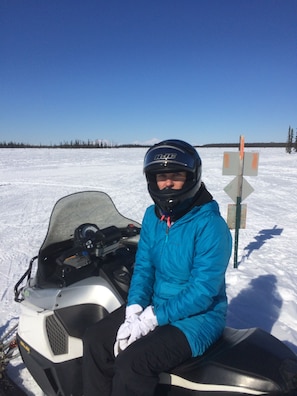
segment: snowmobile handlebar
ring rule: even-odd
[[[85,223],[76,228],[74,235],[74,249],[76,248],[87,251],[88,253],[97,257],[103,257],[107,254],[112,252],[118,249],[120,242],[126,239],[132,238],[140,233],[140,227],[137,227],[133,224],[128,224],[126,228],[121,228],[114,226],[110,226],[100,230],[96,224]]]

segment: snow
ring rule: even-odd
[[[142,170],[142,164],[146,148],[121,149],[45,149],[0,149],[0,242],[0,288],[1,304],[0,335],[16,322],[19,314],[19,304],[14,301],[14,286],[28,266],[30,258],[36,255],[45,236],[51,211],[56,201],[63,196],[74,192],[86,190],[99,190],[109,194],[122,214],[140,222],[146,207],[151,204]],[[259,151],[259,174],[255,177],[245,177],[255,191],[243,202],[247,204],[247,220],[246,229],[240,229],[238,251],[238,268],[234,268],[233,254],[226,275],[229,304],[227,325],[236,328],[259,327],[271,333],[281,340],[297,354],[297,313],[296,230],[297,219],[296,204],[297,178],[297,154],[286,154],[284,148],[261,148],[247,151]],[[199,152],[203,162],[203,179],[208,188],[220,205],[222,215],[226,219],[228,203],[233,203],[223,189],[232,180],[233,176],[222,176],[223,153],[228,150],[221,148],[199,148]],[[10,373],[28,394],[34,396],[43,395],[19,357],[10,368]]]

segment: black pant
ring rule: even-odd
[[[158,382],[158,374],[164,371],[168,371],[181,363],[191,357],[191,349],[185,336],[178,328],[169,325],[158,327],[152,332],[131,344],[126,350],[120,353],[116,359],[114,358],[113,347],[118,329],[121,323],[123,323],[125,314],[125,307],[121,307],[86,331],[84,338],[83,374],[84,390],[84,396],[153,396]]]

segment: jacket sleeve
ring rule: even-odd
[[[157,318],[159,325],[163,325],[187,318],[192,316],[202,314],[218,308],[221,299],[223,304],[226,304],[225,284],[225,272],[230,258],[232,243],[230,232],[224,220],[219,215],[211,214],[205,218],[202,226],[194,237],[194,252],[193,263],[189,279],[184,288],[174,296],[155,307]]]
[[[144,308],[151,304],[152,298],[155,275],[155,269],[151,260],[150,250],[151,240],[150,217],[155,215],[149,207],[145,213],[142,224],[141,232],[136,255],[136,259],[132,278],[128,296],[128,305],[135,304],[139,304]]]

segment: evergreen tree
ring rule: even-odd
[[[293,128],[292,128],[289,126],[287,142],[286,147],[286,152],[290,154],[291,154],[293,145]]]

